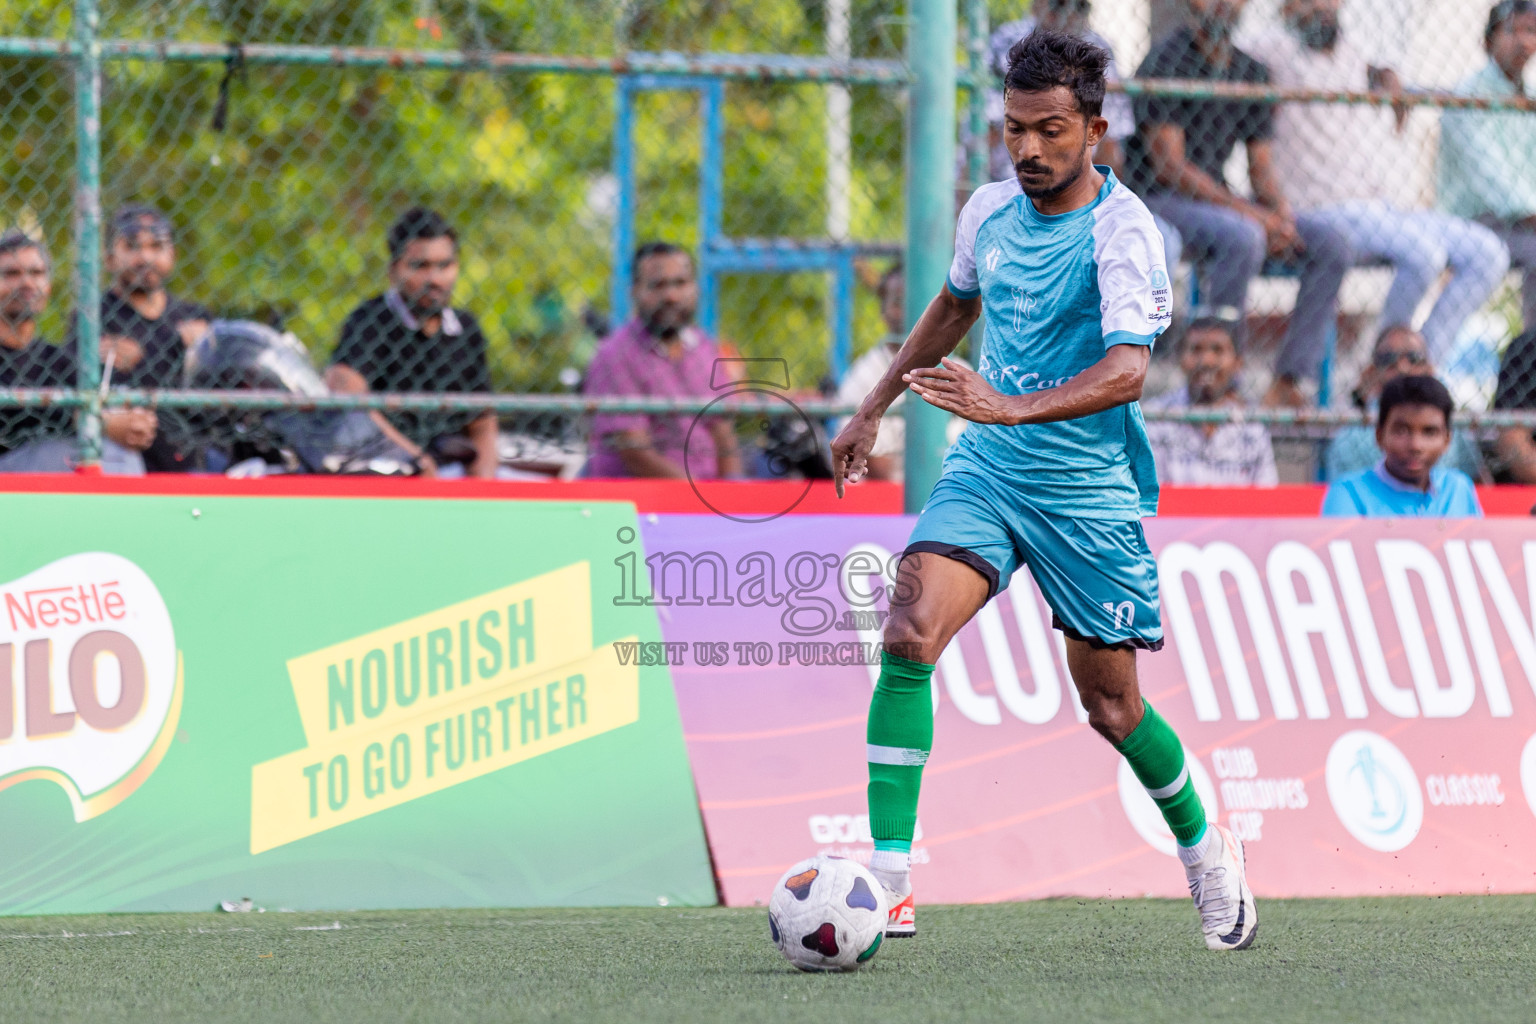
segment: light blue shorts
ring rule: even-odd
[[[1063,516],[1033,507],[1017,489],[1000,487],[978,473],[948,471],[940,477],[913,529],[906,552],[931,552],[966,563],[988,579],[990,598],[1006,588],[1019,566],[1027,564],[1053,612],[1053,625],[1067,636],[1100,648],[1126,647],[1158,651],[1164,643],[1159,608],[1157,567],[1139,521],[1111,521]]]

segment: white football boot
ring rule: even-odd
[[[885,933],[886,937],[895,938],[916,937],[914,890],[909,886],[904,896],[882,884],[888,909],[888,921]]]
[[[1207,948],[1216,951],[1242,950],[1249,947],[1256,937],[1257,921],[1255,901],[1246,880],[1244,846],[1225,826],[1211,825],[1212,840],[1209,851],[1199,864],[1186,868],[1190,892],[1201,917],[1201,925]]]

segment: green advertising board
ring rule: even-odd
[[[632,505],[614,503],[0,494],[9,541],[0,556],[0,912],[12,914],[205,909],[244,896],[271,910],[474,906],[710,904],[715,892],[668,669],[619,663],[612,642],[660,639],[655,611],[593,594],[592,565],[608,566],[637,526]]]

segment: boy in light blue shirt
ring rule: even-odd
[[[1340,478],[1328,488],[1322,509],[1323,516],[1420,517],[1479,517],[1483,515],[1471,478],[1459,470],[1436,465],[1451,444],[1453,400],[1444,385],[1433,377],[1411,375],[1394,378],[1382,389],[1375,439],[1384,456],[1375,466]]]

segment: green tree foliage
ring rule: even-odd
[[[179,266],[171,287],[228,315],[280,317],[323,362],[349,309],[385,286],[384,229],[398,212],[417,202],[440,208],[461,232],[463,273],[455,302],[480,314],[492,342],[494,383],[506,390],[553,390],[562,366],[583,366],[596,339],[584,320],[603,321],[608,304],[614,188],[611,171],[615,89],[608,76],[433,71],[108,60],[102,88],[103,205],[107,211],[128,200],[158,204],[178,223]],[[820,53],[823,47],[822,0],[537,0],[103,0],[101,33],[106,38],[292,43],[596,55],[642,51]],[[725,229],[742,237],[817,237],[825,232],[825,88],[793,84],[732,84],[727,87]],[[0,220],[41,230],[60,259],[58,298],[47,326],[56,337],[68,309],[74,154],[71,70],[59,60],[0,58]],[[643,97],[636,122],[637,234],[698,245],[699,116],[696,94],[670,91]],[[722,292],[721,329],[750,354],[790,357],[796,385],[811,384],[825,369],[830,336],[827,283],[819,274],[731,279]],[[900,91],[860,86],[854,90],[853,233],[858,239],[896,241],[902,232]],[[854,54],[889,57],[901,50],[898,0],[854,3]],[[68,3],[0,0],[0,14],[11,34],[59,38],[69,32]],[[858,332],[866,343],[878,334],[873,299],[864,298]],[[226,127],[213,127],[222,87],[228,95]]]

